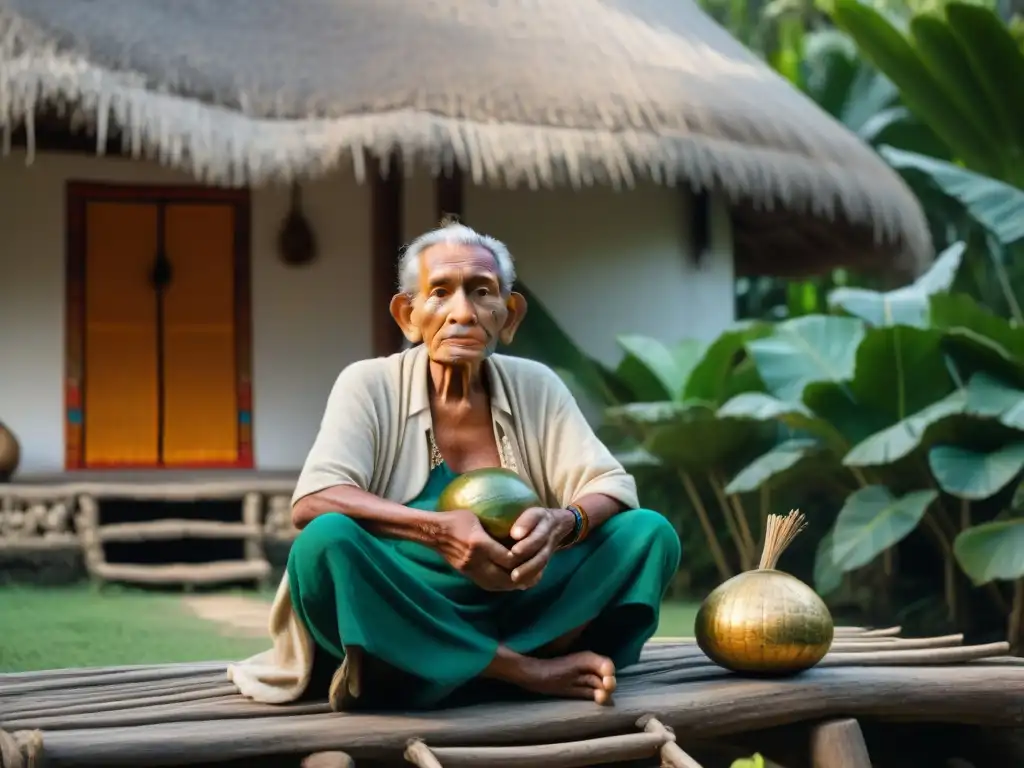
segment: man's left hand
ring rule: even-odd
[[[535,506],[523,512],[512,527],[511,536],[517,542],[510,548],[514,557],[515,567],[511,574],[512,580],[521,590],[537,585],[551,556],[558,546],[573,529],[574,517],[571,511],[564,509],[549,509]]]

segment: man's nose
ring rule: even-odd
[[[476,323],[477,319],[475,307],[468,297],[465,291],[459,290],[453,295],[451,310],[449,316],[449,323],[467,325]]]

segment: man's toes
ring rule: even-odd
[[[611,694],[609,691],[599,688],[594,691],[594,701],[599,704],[604,705],[610,703],[611,699]]]
[[[604,676],[601,680],[601,687],[610,693],[616,690],[617,684],[616,676],[612,675],[610,676]]]
[[[609,659],[603,657],[598,667],[598,673],[603,677],[609,677],[614,676],[616,671],[613,662]]]
[[[577,686],[581,686],[593,689],[598,689],[603,687],[603,681],[601,677],[593,674],[584,674],[578,679]]]

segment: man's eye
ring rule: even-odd
[[[477,288],[477,294],[480,296],[486,296],[490,295],[490,292],[488,288],[481,287],[483,288]]]
[[[447,290],[442,288],[435,288],[431,293],[431,295],[438,298],[442,298],[448,294]]]

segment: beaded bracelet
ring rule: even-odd
[[[589,519],[584,509],[579,504],[570,504],[565,508],[572,513],[574,517],[574,524],[572,532],[566,537],[568,541],[563,541],[559,548],[564,549],[579,543],[584,540],[588,532],[589,526]]]

